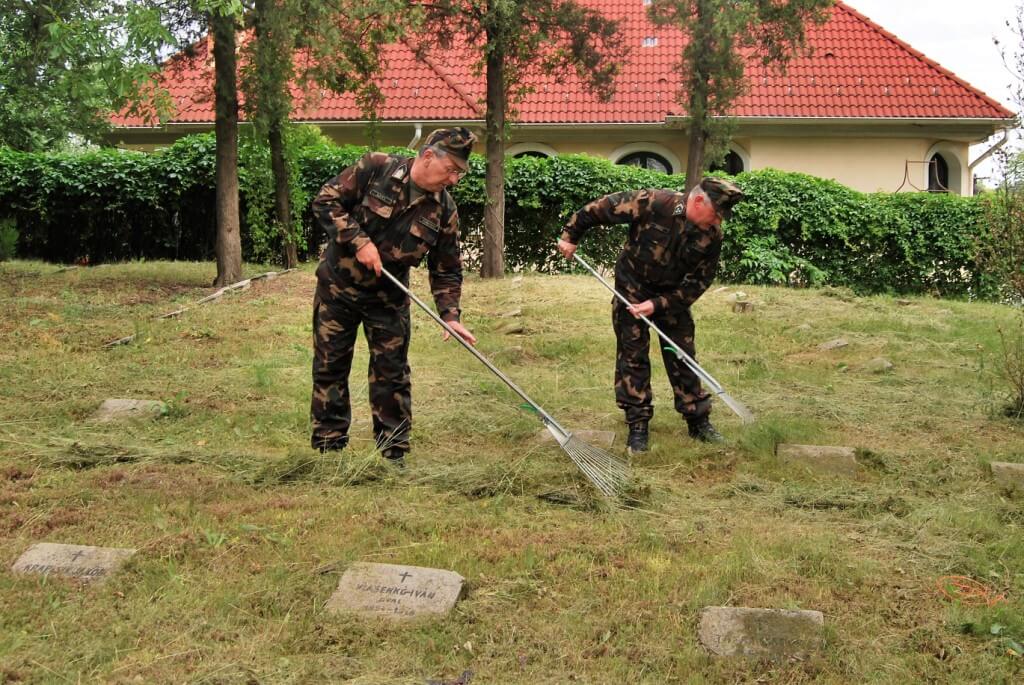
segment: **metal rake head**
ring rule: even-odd
[[[562,448],[582,472],[599,491],[609,499],[617,499],[627,487],[631,479],[628,465],[619,459],[605,451],[592,446],[570,434],[567,440],[560,442]]]

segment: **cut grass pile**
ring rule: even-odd
[[[996,328],[1011,326],[1015,313],[1003,306],[927,299],[857,298],[846,292],[733,287],[708,293],[695,307],[700,362],[759,417],[746,428],[719,403],[712,417],[730,442],[712,446],[693,444],[673,410],[659,355],[653,355],[656,410],[651,452],[632,460],[638,483],[626,508],[610,509],[555,445],[541,440],[542,425],[505,386],[413,309],[414,450],[402,474],[382,464],[374,449],[366,396],[366,347],[360,339],[352,380],[354,422],[351,447],[338,458],[308,450],[312,267],[163,320],[153,318],[209,294],[210,264],[145,263],[65,271],[40,263],[6,263],[0,267],[0,555],[6,570],[30,544],[42,541],[135,548],[140,551],[119,573],[101,586],[0,572],[0,682],[401,683],[452,682],[471,670],[474,683],[858,682],[1021,682],[1024,638],[1024,502],[1000,490],[987,471],[989,461],[1024,462],[1024,425],[1001,414],[1005,393],[992,371],[1001,346]],[[587,276],[525,276],[496,281],[467,280],[462,308],[482,350],[566,427],[615,430],[620,455],[626,432],[611,392],[614,347],[608,293]],[[466,594],[449,617],[402,626],[324,612],[340,573],[354,560],[448,568],[467,578]],[[697,616],[708,605],[817,609],[827,617],[824,649],[813,658],[775,663],[711,658],[696,641]],[[779,442],[856,446],[861,470],[856,478],[822,477],[779,461],[773,451]],[[107,424],[89,420],[103,398],[156,398],[169,404],[166,416],[150,422]],[[991,607],[945,598],[938,579],[954,574],[974,578],[1006,598]],[[733,314],[730,297],[741,288],[756,305],[753,314]],[[891,370],[872,372],[869,362],[881,356],[893,363]],[[840,336],[850,345],[823,352],[817,346]],[[134,333],[131,344],[104,350],[103,343]],[[427,295],[426,277],[417,272],[412,287]]]

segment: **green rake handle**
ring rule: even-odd
[[[722,386],[689,355],[646,316],[640,315],[638,316],[653,330],[658,334],[672,352],[681,360],[728,406],[739,416],[744,423],[752,423],[755,419],[753,413],[744,405],[727,393]],[[618,299],[628,306],[635,304],[628,300],[621,294],[575,251],[572,256]]]
[[[467,350],[507,385],[529,405],[541,418],[545,425],[562,446],[568,441],[571,434],[565,429],[539,405],[530,398],[526,393],[473,346],[462,338],[456,331],[398,279],[382,267],[382,273],[403,292],[408,296],[425,312]]]

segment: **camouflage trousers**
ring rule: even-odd
[[[711,412],[711,396],[702,389],[699,379],[674,353],[666,350],[662,340],[641,320],[634,317],[617,298],[613,303],[612,319],[617,341],[615,376],[615,393],[617,405],[624,410],[627,424],[653,417],[653,395],[651,387],[651,369],[649,353],[650,339],[653,335],[662,351],[662,356],[673,392],[675,408],[688,422],[706,416]],[[688,307],[655,313],[650,319],[686,352],[695,358],[694,336],[695,326]]]
[[[363,306],[344,297],[330,298],[319,288],[313,304],[314,355],[312,369],[313,388],[311,407],[312,439],[313,448],[340,447],[347,444],[351,418],[350,396],[348,378],[351,369],[358,326],[362,324],[369,349],[368,386],[373,422],[373,431],[378,447],[408,451],[412,416],[410,368],[408,364],[408,349],[411,331],[409,307],[382,307],[379,303]]]

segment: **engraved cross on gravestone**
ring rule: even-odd
[[[50,543],[38,543],[30,548],[19,557],[12,567],[12,572],[29,574],[58,575],[86,581],[95,581],[106,578],[135,553],[135,549],[110,548]]]

